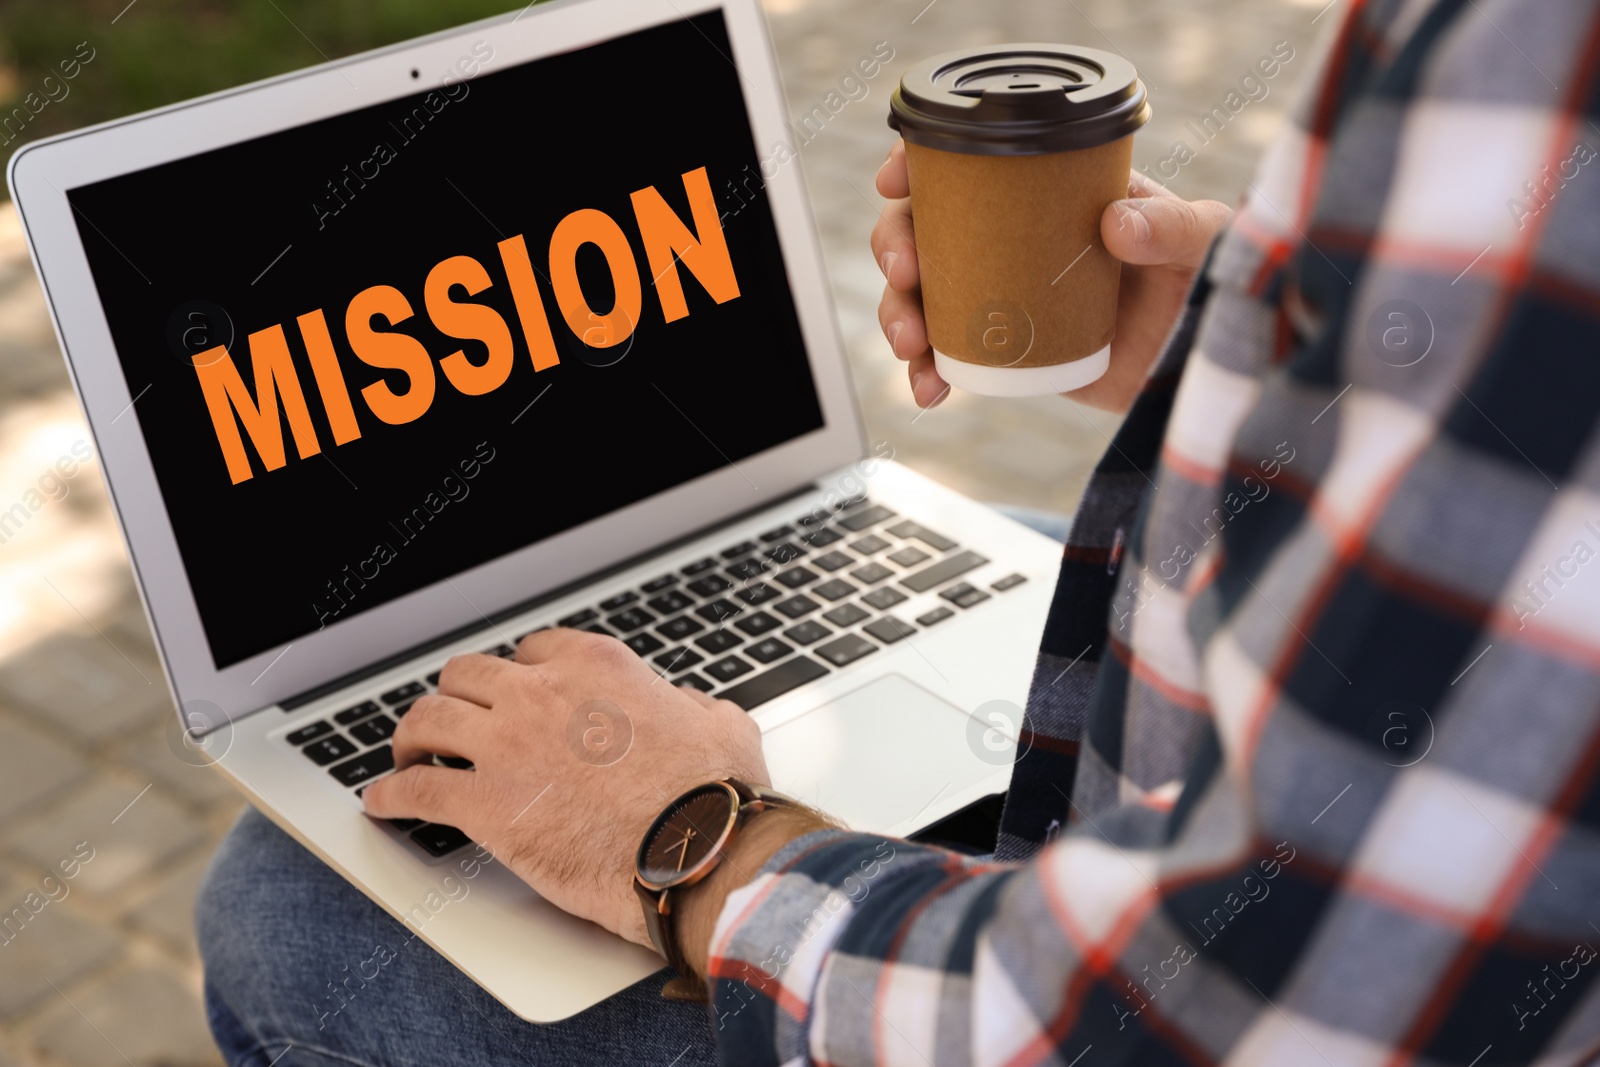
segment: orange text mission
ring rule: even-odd
[[[438,371],[458,393],[475,396],[492,392],[507,380],[515,364],[512,327],[495,308],[466,300],[498,284],[507,287],[535,372],[558,365],[559,359],[536,272],[523,234],[499,242],[495,273],[476,258],[458,254],[429,269],[422,290],[423,309],[434,327],[447,337],[480,342],[488,352],[484,362],[474,365],[459,348],[436,361],[419,340],[393,329],[416,314],[411,299],[392,285],[374,285],[355,294],[344,311],[343,329],[351,351],[367,366],[402,372],[408,381],[401,392],[382,379],[356,387],[360,399],[379,421],[396,426],[424,417],[436,395]],[[645,282],[651,279],[665,324],[689,315],[679,269],[686,269],[720,306],[741,294],[705,167],[682,175],[693,228],[678,216],[653,185],[630,195],[648,274],[642,274],[626,233],[613,217],[592,208],[572,212],[555,227],[548,244],[548,281],[565,326],[589,348],[608,348],[628,341],[641,318]],[[247,339],[254,378],[253,397],[226,347],[218,346],[196,355],[194,364],[227,470],[234,485],[254,477],[245,438],[267,472],[286,465],[285,418],[301,460],[318,454],[323,446],[312,424],[305,391],[290,352],[283,323],[251,333]],[[361,437],[351,387],[338,360],[325,311],[320,307],[295,318],[336,447]],[[615,293],[614,305],[603,314],[591,308],[578,281],[577,253],[586,243],[597,246],[608,266]]]

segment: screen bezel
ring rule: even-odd
[[[185,705],[213,706],[230,720],[332,682],[365,667],[794,490],[865,455],[866,444],[799,165],[783,165],[765,184],[824,422],[820,429],[723,468],[219,670],[214,665],[138,420],[138,407],[121,368],[66,194],[66,190],[419,92],[412,69],[431,72],[434,84],[480,39],[492,44],[497,60],[485,73],[719,9],[725,18],[758,154],[792,140],[776,65],[759,0],[560,0],[28,146],[13,155],[8,177],[80,401],[83,405],[180,716]]]

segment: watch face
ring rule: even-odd
[[[678,799],[657,822],[642,846],[638,860],[639,876],[657,888],[671,887],[696,871],[723,841],[738,809],[739,799],[730,787],[718,783],[699,788]]]

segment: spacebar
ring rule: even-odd
[[[827,669],[805,656],[798,656],[772,669],[717,694],[718,698],[730,700],[748,711],[801,685],[827,675]]]
[[[973,551],[963,551],[902,579],[900,584],[917,593],[925,592],[958,576],[989,562],[986,558]]]

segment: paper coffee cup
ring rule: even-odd
[[[924,308],[938,372],[953,387],[992,396],[1040,395],[1077,389],[1101,377],[1109,366],[1121,266],[1105,249],[1099,232],[1105,206],[1127,195],[1133,133],[1150,119],[1148,95],[1132,64],[1112,53],[1072,45],[1014,44],[964,50],[933,57],[908,72],[892,96],[889,123],[906,141]]]

